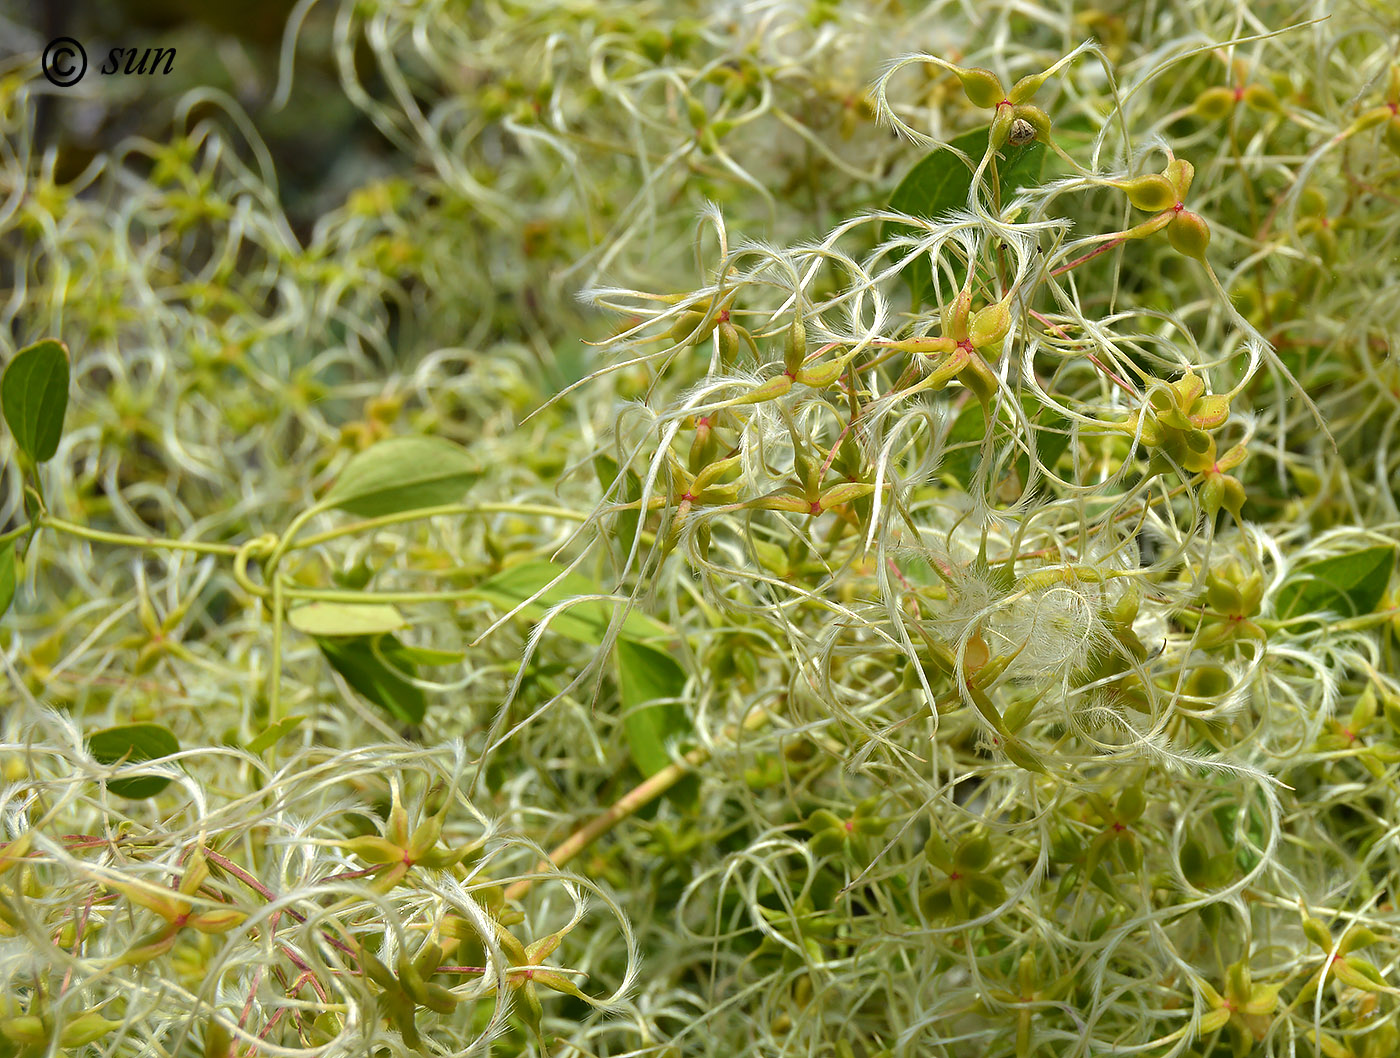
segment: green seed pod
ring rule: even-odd
[[[988,406],[997,393],[998,385],[996,376],[981,357],[974,355],[963,370],[958,373],[958,380],[972,392],[984,406]]]
[[[1011,327],[1011,315],[1007,300],[1002,300],[980,310],[972,316],[969,326],[969,338],[974,348],[985,357],[994,360],[1000,355],[1005,338]]]
[[[844,830],[829,829],[818,832],[809,841],[809,848],[813,855],[819,857],[831,856],[839,853],[844,849],[846,842],[846,835]]]
[[[989,132],[989,142],[993,150],[999,149],[1007,143],[1015,117],[1014,108],[1001,107],[996,110]]]
[[[1201,216],[1186,209],[1175,216],[1167,228],[1168,240],[1172,247],[1184,255],[1203,261],[1210,239],[1209,226]]]
[[[799,317],[795,317],[787,333],[784,356],[784,363],[787,373],[794,376],[799,372],[806,357],[807,351],[807,343],[805,323]]]
[[[1006,739],[1002,748],[1010,761],[1023,769],[1041,774],[1047,774],[1047,769],[1037,753],[1031,750],[1015,739]]]
[[[1119,821],[1126,824],[1130,824],[1141,818],[1146,806],[1146,799],[1143,784],[1139,782],[1128,787],[1121,792],[1115,805],[1115,813]]]
[[[1125,181],[1116,182],[1113,186],[1125,192],[1131,204],[1138,209],[1156,213],[1173,207],[1177,201],[1176,190],[1168,179],[1160,174],[1149,174]]]
[[[718,452],[718,440],[715,436],[710,421],[703,419],[696,425],[696,431],[688,457],[688,466],[692,475],[697,474],[705,467],[714,462]]]
[[[1247,105],[1256,110],[1270,112],[1277,112],[1280,108],[1279,100],[1273,90],[1262,84],[1253,84],[1246,88],[1243,94],[1243,100]]]
[[[425,997],[422,1002],[425,1007],[439,1014],[450,1014],[454,1012],[461,999],[445,987],[432,982],[427,982],[425,986]]]
[[[1192,109],[1197,116],[1205,120],[1212,121],[1220,120],[1228,116],[1235,106],[1234,90],[1224,86],[1215,86],[1200,93],[1192,105]]]
[[[1242,508],[1247,497],[1243,486],[1240,481],[1231,475],[1221,475],[1223,488],[1222,505],[1235,517],[1237,521],[1242,520]]]
[[[1299,200],[1299,212],[1308,216],[1325,216],[1328,211],[1326,198],[1316,187],[1308,186],[1302,193]]]
[[[122,1022],[107,1019],[97,1012],[88,1012],[65,1022],[59,1034],[59,1045],[66,1048],[82,1047],[99,1039],[121,1026]]]
[[[945,918],[953,913],[953,904],[949,888],[945,885],[933,888],[926,889],[920,896],[919,903],[921,912],[928,919],[937,921]]]
[[[1028,103],[1045,81],[1048,75],[1048,71],[1023,77],[1015,83],[1006,97],[1012,104],[1018,105]]]
[[[230,1058],[234,1050],[231,1034],[221,1022],[211,1017],[206,1020],[203,1054],[204,1058]]]
[[[744,404],[761,403],[781,397],[791,390],[794,380],[790,375],[781,374],[770,378],[766,381],[752,389],[749,393],[738,399],[735,403]]]
[[[702,333],[700,329],[705,322],[705,314],[695,310],[689,310],[682,314],[676,321],[668,333],[669,337],[678,344],[695,344],[709,335],[708,329]]]
[[[1389,106],[1382,105],[1371,109],[1357,117],[1343,133],[1343,137],[1348,137],[1375,127],[1393,117],[1394,113]]]
[[[1400,155],[1400,113],[1391,117],[1387,123],[1383,134],[1386,145],[1393,153]]]
[[[956,72],[967,98],[977,107],[994,107],[1006,97],[1002,83],[995,73],[984,68],[958,68]]]
[[[1123,831],[1118,836],[1118,850],[1125,867],[1131,872],[1136,873],[1141,869],[1142,861],[1142,848],[1135,835],[1129,831]]]
[[[978,903],[985,907],[994,907],[1000,904],[1005,900],[1006,894],[1004,885],[996,878],[983,874],[974,874],[966,879],[966,884],[970,894]]]
[[[1303,922],[1303,930],[1306,938],[1315,945],[1325,951],[1330,952],[1332,948],[1332,937],[1326,926],[1319,920],[1311,916],[1305,916]]]
[[[340,843],[342,850],[357,857],[367,863],[379,865],[402,861],[404,854],[404,849],[390,841],[376,835],[365,835]]]
[[[1167,164],[1163,174],[1171,183],[1177,192],[1176,201],[1183,201],[1189,190],[1194,178],[1194,165],[1183,159],[1175,158]]]
[[[247,915],[235,909],[230,908],[225,910],[213,910],[200,913],[191,917],[186,923],[192,928],[202,933],[211,934],[217,934],[226,932],[236,927],[246,920]]]
[[[430,942],[424,946],[415,959],[414,964],[419,973],[424,980],[430,978],[445,961],[445,952],[441,945]]]
[[[365,950],[361,950],[360,955],[361,966],[368,978],[385,989],[398,989],[398,983],[385,965],[372,954]]]
[[[1209,518],[1214,518],[1221,508],[1224,501],[1224,490],[1223,475],[1217,474],[1210,474],[1200,489],[1199,498],[1201,506]]]
[[[1204,846],[1195,838],[1188,838],[1183,845],[1179,857],[1179,864],[1186,880],[1200,889],[1207,880],[1208,857]]]
[[[968,321],[972,299],[971,290],[963,289],[953,301],[943,307],[940,313],[943,335],[959,342],[968,340]]]
[[[736,362],[740,346],[740,337],[737,327],[727,319],[718,324],[718,340],[720,361],[722,366],[730,369]]]
[[[42,1018],[34,1015],[21,1015],[0,1019],[0,1034],[13,1043],[22,1045],[41,1046],[48,1041],[49,1031]]]
[[[399,985],[408,996],[418,1003],[425,1003],[426,993],[426,982],[405,951],[397,958],[396,967]]]
[[[1043,140],[1048,140],[1052,122],[1048,114],[1039,107],[1027,104],[1017,105],[1013,110],[1013,128],[1008,132],[1012,142],[1019,145],[1029,142],[1034,139]],[[1033,136],[1016,139],[1015,134],[1015,122],[1024,122],[1032,127],[1034,132]]]
[[[1220,615],[1236,615],[1243,614],[1245,610],[1244,600],[1236,586],[1222,581],[1217,580],[1210,584],[1207,590],[1207,604]]]
[[[965,841],[959,845],[954,854],[954,865],[960,873],[983,871],[992,860],[992,846],[990,840],[983,835]]]
[[[433,848],[437,843],[441,835],[443,819],[436,814],[423,819],[413,832],[407,847],[410,858],[415,860]]]

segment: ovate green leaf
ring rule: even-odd
[[[284,717],[269,727],[250,741],[245,748],[250,752],[259,753],[270,747],[297,728],[305,718],[303,714]]]
[[[288,623],[297,630],[313,636],[371,636],[404,628],[408,624],[395,606],[383,604],[350,604],[322,601],[318,601],[292,608],[288,613]]]
[[[549,561],[533,561],[511,567],[481,583],[473,590],[473,594],[508,611],[553,581],[565,568]],[[601,644],[615,608],[623,603],[600,600],[588,600],[573,605],[556,615],[549,624],[550,630],[580,642],[593,645]],[[579,596],[604,594],[598,585],[583,575],[570,572],[521,612],[536,620],[549,608]],[[633,609],[625,616],[620,635],[636,641],[669,636],[669,628],[639,610]]]
[[[683,692],[686,679],[684,671],[669,653],[621,638],[616,645],[624,728],[631,756],[640,771],[649,777],[672,763],[667,748],[667,741],[690,732],[690,725],[683,707],[677,700]]]
[[[35,463],[45,462],[55,454],[61,435],[68,398],[69,376],[69,357],[67,347],[54,339],[46,339],[20,350],[8,364],[0,381],[0,406],[18,447]]]
[[[409,681],[402,673],[416,678],[416,667],[403,646],[391,633],[377,639],[368,636],[343,638],[317,637],[316,642],[329,663],[355,691],[399,720],[408,723],[421,723],[426,713],[426,698],[422,690]]]
[[[985,434],[986,425],[985,410],[980,402],[969,400],[954,421],[944,442],[949,449],[940,468],[941,473],[950,475],[965,487],[971,480],[981,460],[980,446]],[[1052,469],[1069,444],[1069,422],[1057,412],[1045,406],[1031,393],[1022,393],[1021,405],[1034,434],[1037,457],[1042,467]],[[1029,479],[1029,457],[1022,452],[1015,461],[1015,472],[1022,485]],[[1019,422],[1010,429],[1017,436],[1024,436],[1024,431]],[[1002,474],[1007,473],[1008,468],[1002,467]]]
[[[1395,551],[1390,545],[1379,545],[1305,565],[1294,571],[1280,589],[1275,610],[1281,619],[1325,611],[1348,617],[1372,613],[1385,593],[1394,563]]]
[[[889,200],[889,209],[915,216],[933,219],[954,210],[967,209],[974,170],[947,146],[928,155],[913,166],[896,187]],[[1042,143],[1033,142],[1021,147],[1007,145],[1000,150],[997,165],[997,192],[1002,206],[1020,189],[1040,183],[1046,148]],[[927,255],[922,255],[903,269],[902,274],[911,294],[912,307],[916,309],[932,294],[932,275]],[[985,127],[963,134],[949,144],[966,154],[975,167],[987,150],[989,129]],[[887,224],[883,232],[884,238],[915,232],[905,225]],[[992,179],[990,168],[985,178]]]
[[[14,550],[14,541],[11,540],[0,546],[0,617],[7,612],[16,591],[17,577],[16,562]]]
[[[180,746],[174,734],[163,726],[150,723],[138,723],[111,727],[93,733],[88,740],[91,753],[101,763],[112,764],[159,759],[179,752]],[[108,789],[119,796],[135,799],[151,797],[163,790],[171,780],[166,776],[152,775],[108,781]]]
[[[376,517],[460,502],[466,491],[480,474],[475,461],[465,449],[445,439],[428,437],[399,437],[381,441],[351,459],[321,502],[321,506],[343,510],[362,517]]]

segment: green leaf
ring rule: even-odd
[[[270,747],[297,728],[305,718],[303,714],[284,717],[270,726],[250,741],[245,748],[251,753],[260,753]]]
[[[406,627],[407,623],[395,606],[383,604],[347,604],[324,601],[318,601],[292,608],[287,615],[288,623],[297,630],[313,636],[372,636]]]
[[[1388,545],[1379,545],[1306,565],[1296,570],[1280,588],[1275,611],[1282,620],[1305,614],[1327,611],[1347,617],[1368,614],[1375,610],[1386,590],[1395,558],[1394,548]]]
[[[949,449],[940,468],[940,473],[951,476],[965,487],[972,479],[980,463],[982,442],[986,427],[985,409],[979,401],[968,401],[950,428],[945,442]],[[1069,444],[1068,419],[1041,404],[1033,393],[1021,394],[1021,405],[1034,433],[1037,457],[1043,468],[1053,468]],[[1029,476],[1029,457],[1022,452],[1014,464],[1019,479],[1023,484]],[[1023,434],[1018,423],[1013,429],[1017,437]]]
[[[16,591],[17,577],[16,560],[14,550],[14,541],[10,540],[0,546],[0,617],[8,611]]]
[[[375,637],[333,638],[317,637],[316,642],[329,663],[355,691],[399,720],[406,723],[419,723],[425,718],[427,703],[423,691],[403,677],[400,672],[416,677],[416,667],[403,646],[392,634],[386,634],[375,641]]]
[[[444,439],[431,437],[398,437],[382,441],[352,457],[319,505],[325,508],[336,508],[362,517],[371,518],[460,502],[465,492],[479,476],[477,464],[464,448]]]
[[[667,741],[690,732],[691,728],[683,706],[679,702],[663,700],[680,698],[686,679],[684,671],[669,653],[620,638],[616,652],[625,735],[633,761],[644,775],[650,776],[670,765],[672,760],[666,749]]]
[[[895,188],[888,203],[889,209],[929,219],[967,207],[974,170],[948,147],[960,149],[977,165],[987,150],[989,129],[985,127],[961,135],[916,163]],[[1022,147],[1006,146],[1001,149],[997,166],[999,203],[1002,207],[1022,188],[1040,183],[1045,157],[1044,143],[1034,142]],[[932,292],[932,277],[928,258],[925,253],[905,267],[902,274],[910,291],[912,306],[916,311]],[[905,225],[886,224],[882,234],[886,239],[903,234],[917,234],[916,230]]]
[[[6,368],[0,383],[0,407],[18,446],[35,464],[45,462],[55,454],[61,435],[68,398],[69,376],[69,355],[66,346],[54,339],[45,339],[27,347],[16,354]]]
[[[484,581],[471,591],[473,595],[509,610],[549,584],[563,572],[564,567],[549,561],[531,561],[512,567]],[[574,605],[556,615],[548,625],[551,630],[576,641],[591,645],[601,644],[614,610],[621,602],[590,600]],[[577,596],[605,594],[597,584],[583,575],[570,572],[521,612],[536,620],[550,608]],[[633,640],[644,640],[669,637],[670,629],[634,607],[622,622],[621,636]]]
[[[93,733],[88,739],[90,752],[101,763],[110,764],[157,759],[179,752],[180,746],[174,734],[163,726],[150,723],[138,723],[111,727]],[[109,790],[119,796],[134,799],[148,798],[157,794],[172,781],[166,776],[145,776],[112,780],[107,783]]]

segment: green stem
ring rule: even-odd
[[[282,646],[284,623],[283,578],[275,572],[272,576],[271,590],[272,594],[273,621],[272,651],[269,681],[269,726],[274,725],[282,719],[280,691],[282,664]]]
[[[158,548],[228,556],[237,556],[241,548],[235,545],[139,536],[93,529],[46,515],[39,518],[39,527],[45,528],[101,543],[148,548]],[[31,527],[25,526],[0,537],[0,544],[28,532]]]
[[[564,518],[584,523],[590,515],[563,508],[545,505],[510,503],[483,503],[479,504],[456,504],[417,509],[364,520],[302,538],[294,545],[289,544],[287,549],[300,549],[313,546],[341,537],[409,521],[439,516],[482,513],[506,513],[531,514]]]

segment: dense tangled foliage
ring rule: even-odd
[[[1058,1056],[1389,1058],[1400,1046],[1400,665],[1395,561],[1400,475],[1400,16],[1381,3],[1331,12],[1252,0],[1098,4],[758,2],[715,4],[346,2],[292,10],[275,72],[252,96],[198,81],[81,164],[42,127],[113,104],[114,82],[55,89],[28,59],[0,77],[4,356],[0,497],[0,1056],[77,1055]],[[330,73],[377,146],[292,200],[260,129],[295,112],[298,80]]]

